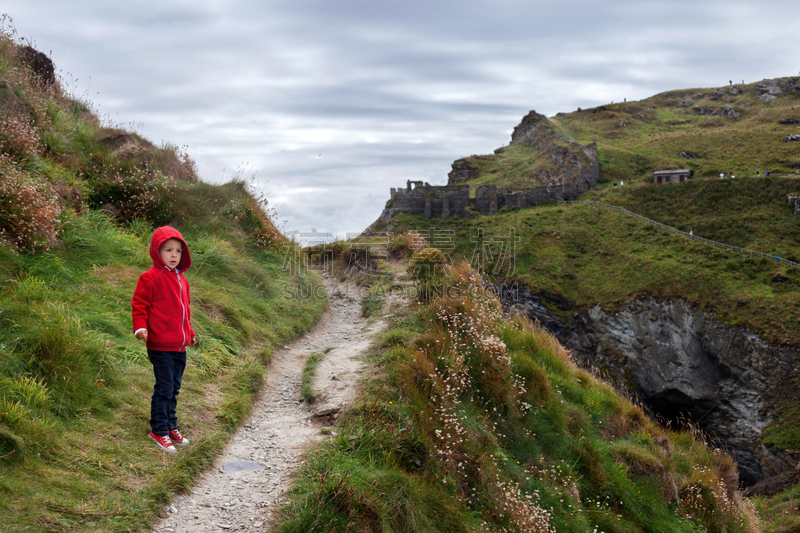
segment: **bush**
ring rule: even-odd
[[[177,183],[172,179],[148,170],[135,169],[131,172],[116,171],[112,174],[103,176],[96,179],[90,199],[96,206],[113,213],[121,222],[128,223],[135,219],[141,219],[146,220],[157,226],[168,224],[175,216],[174,207],[178,189]]]
[[[0,151],[10,155],[16,158],[21,158],[30,155],[38,155],[41,151],[42,146],[37,128],[28,121],[24,119],[15,117],[5,117],[0,123]]]
[[[55,242],[58,231],[58,216],[61,210],[58,199],[54,191],[46,182],[36,179],[17,167],[7,154],[0,156],[0,239],[18,248],[31,250],[46,249]]]
[[[243,201],[231,200],[230,205],[224,214],[238,223],[243,230],[254,237],[256,246],[267,249],[278,245],[285,240],[275,225],[267,209],[267,201],[262,198],[248,197]]]
[[[390,256],[395,259],[403,259],[414,253],[415,235],[411,233],[405,233],[403,234],[394,236],[388,243],[388,251]]]

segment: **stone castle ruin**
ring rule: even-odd
[[[405,212],[423,215],[426,219],[451,217],[477,213],[491,215],[503,208],[523,208],[553,200],[561,202],[573,199],[595,185],[599,177],[599,163],[596,143],[582,145],[561,134],[547,118],[532,110],[513,131],[511,144],[523,144],[537,150],[548,162],[534,176],[530,176],[531,187],[523,190],[505,190],[490,184],[476,186],[474,198],[470,198],[470,181],[480,176],[479,171],[470,165],[466,158],[453,162],[447,185],[433,186],[421,181],[407,181],[406,188],[390,188],[390,198],[377,221],[389,224],[396,213]]]

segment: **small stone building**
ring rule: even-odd
[[[690,179],[692,170],[688,169],[679,169],[677,170],[660,170],[653,173],[654,184],[673,183],[680,183]]]

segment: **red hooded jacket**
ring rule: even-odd
[[[191,260],[188,248],[181,234],[176,229],[166,226],[155,229],[151,240],[149,252],[154,265],[140,276],[132,300],[133,330],[146,329],[148,333],[146,345],[149,349],[164,351],[184,351],[187,345],[191,345],[195,334],[191,325],[190,298],[189,284],[184,275],[191,265]],[[169,239],[176,239],[184,243],[178,266],[174,269],[169,268],[162,260],[159,251],[161,245]]]

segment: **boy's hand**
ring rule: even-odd
[[[135,337],[146,342],[148,338],[148,334],[147,330],[139,330],[139,331],[135,333]]]
[[[197,337],[195,336],[194,335],[189,346],[192,347],[196,345]]]

